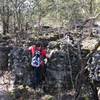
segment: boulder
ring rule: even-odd
[[[0,100],[12,100],[11,96],[6,92],[4,91],[0,91]]]
[[[89,78],[90,76],[91,80],[94,80],[100,82],[100,51],[95,52],[92,56],[92,58],[90,62],[89,69],[88,67],[89,73]]]
[[[60,51],[59,52],[55,52],[52,57],[48,64],[46,71],[47,73],[47,81],[49,85],[50,86],[54,86],[52,87],[50,88],[54,89],[55,86],[56,90],[58,87],[62,88],[64,84],[65,85],[66,84],[65,77],[67,76],[66,69],[67,65],[66,67],[66,59],[65,58],[66,54],[64,52]]]
[[[77,74],[81,67],[80,66],[79,59],[77,55],[75,55],[72,49],[71,45],[66,42],[67,43],[61,41],[61,42],[59,41],[58,43],[53,41],[49,43],[48,48],[48,52],[53,52],[52,55],[47,64],[46,70],[47,76],[47,86],[45,87],[46,91],[48,91],[52,93],[55,92],[59,91],[60,88],[60,91],[63,91],[67,89],[67,90],[72,88],[72,81],[74,82],[74,80]],[[69,52],[69,56],[68,54],[67,47],[65,46],[68,46]],[[71,74],[73,78],[74,79],[71,79]],[[70,59],[70,63],[69,61]],[[70,64],[71,62],[71,66]]]
[[[31,75],[32,71],[32,66],[31,68],[30,63],[31,59],[30,61],[30,56],[28,52],[22,48],[15,47],[10,51],[9,56],[9,66],[11,66],[12,71],[15,76],[15,84],[17,84],[30,85],[31,83],[30,84],[31,79],[29,78],[33,75]]]

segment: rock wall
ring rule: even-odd
[[[45,89],[47,89],[45,90],[51,92],[51,93],[55,91],[55,92],[59,91],[60,88],[61,91],[66,90],[72,89],[72,85],[74,84],[75,80],[75,78],[77,74],[81,67],[79,61],[78,55],[75,55],[71,47],[71,45],[66,42],[67,43],[63,42],[65,43],[60,42],[62,41],[56,42],[53,41],[49,43],[48,47],[49,51],[48,49],[49,52],[53,52],[53,53],[47,64],[46,70],[47,74],[47,84],[48,84]],[[67,46],[69,50],[68,52],[67,50]]]
[[[72,88],[72,83],[71,81],[73,80],[74,81],[75,76],[77,73],[79,69],[78,62],[79,64],[78,59],[78,57],[73,53],[72,52],[70,46],[69,47],[70,51],[69,49],[70,58],[72,66],[69,65],[69,63],[67,51],[65,51],[63,47],[58,47],[60,46],[58,42],[57,45],[55,41],[55,43],[50,43],[48,46],[48,50],[48,52],[54,51],[52,55],[47,64],[46,69],[46,73],[47,85],[46,83],[47,87],[45,87],[52,90],[56,89],[55,90],[59,88],[60,86],[61,90],[63,90]],[[32,80],[34,73],[33,75],[33,70],[31,64],[30,66],[31,56],[27,51],[22,48],[18,47],[14,47],[10,50],[9,57],[9,64],[8,64],[14,74],[15,78],[15,84],[19,84],[30,85],[32,84],[31,80]],[[72,80],[71,77],[71,73],[73,77],[73,78]],[[53,45],[51,46],[50,46],[51,44]],[[49,48],[53,48],[51,49],[49,49]]]
[[[32,67],[30,65],[30,55],[27,51],[22,48],[19,48],[15,47],[10,51],[9,56],[9,66],[10,66],[12,71],[15,76],[15,84],[17,84],[30,85],[31,83],[30,84],[31,79]]]
[[[58,90],[56,89],[61,88],[62,89],[63,87],[63,90],[66,86],[67,82],[66,80],[68,77],[69,76],[67,72],[66,74],[66,68],[69,66],[66,66],[66,56],[65,52],[60,51],[56,51],[53,55],[49,62],[48,63],[46,70],[47,74],[47,82],[49,86],[50,89],[48,90],[55,91],[55,89]]]
[[[80,69],[81,69],[79,57],[77,53],[77,47],[73,47],[75,46],[71,43],[71,40],[69,44],[66,40],[66,38],[64,42],[63,43],[63,38],[62,40],[55,42],[57,41],[50,42],[48,46],[48,50],[49,54],[52,50],[53,52],[53,53],[47,64],[46,69],[46,83],[44,87],[46,90],[47,91],[51,92],[51,93],[55,91],[59,91],[58,89],[62,90],[60,91],[72,89],[72,86],[75,81],[75,78]],[[0,67],[1,69],[8,65],[8,66],[11,70],[12,71],[14,76],[15,76],[15,84],[19,84],[26,85],[30,86],[32,84],[32,80],[34,76],[33,71],[33,69],[31,65],[30,66],[31,56],[24,48],[16,47],[10,48],[6,48],[6,49],[2,47],[1,49],[0,47]],[[92,80],[95,80],[100,81],[100,73],[99,69],[100,65],[99,62],[100,58],[100,52],[95,52],[97,53],[94,53],[91,61],[89,67],[89,75]],[[84,58],[89,53],[85,50],[82,50],[82,57]]]
[[[100,51],[98,51],[94,53],[92,57],[93,58],[89,60],[91,60],[89,66],[88,71],[89,69],[89,76],[91,80],[94,80],[100,82]]]
[[[2,46],[0,48],[0,70],[7,70],[8,68],[8,54],[10,51],[10,47],[6,47]]]

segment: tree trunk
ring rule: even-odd
[[[3,35],[6,35],[6,27],[5,20],[3,20]]]
[[[94,0],[91,0],[90,2],[90,6],[89,13],[90,11],[90,16],[93,16],[94,14]],[[92,27],[93,27],[94,20],[90,20],[90,37],[93,37]]]
[[[6,35],[6,33],[9,33],[9,19],[10,15],[9,12],[10,14],[9,7],[8,5],[3,5],[2,9],[2,13],[4,13],[0,16],[2,16],[3,30],[3,34]]]
[[[3,29],[3,35],[6,35],[6,30],[5,17],[5,9],[4,5],[2,9],[3,13],[2,17]]]
[[[6,32],[9,33],[9,23],[10,13],[8,5],[7,7],[7,12],[6,25]]]
[[[40,13],[38,20],[38,33],[42,32],[41,31],[41,24],[40,26],[41,20],[41,15]]]

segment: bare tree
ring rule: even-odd
[[[3,34],[6,35],[4,34],[9,33],[9,23],[10,17],[10,13],[9,0],[2,0],[1,3],[0,12],[1,10],[1,18],[3,26]]]

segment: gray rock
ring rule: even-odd
[[[100,51],[98,51],[94,53],[90,63],[89,67],[88,71],[89,69],[89,77],[93,80],[100,81]]]
[[[3,91],[0,91],[0,100],[14,100],[9,96],[11,95],[7,95],[9,94]]]
[[[7,71],[8,67],[8,54],[10,51],[10,47],[2,47],[4,46],[0,47],[0,70],[5,70],[6,69]]]
[[[10,51],[9,58],[9,66],[11,66],[11,68],[15,76],[15,84],[19,84],[30,85],[30,79],[31,81],[30,77],[33,76],[31,74],[32,70],[31,72],[32,69],[30,65],[30,60],[31,62],[30,57],[30,56],[28,52],[22,48],[19,48],[15,47]]]
[[[57,89],[61,89],[61,91],[65,90],[67,88],[68,90],[68,86],[71,85],[70,80],[71,82],[70,77],[70,69],[68,64],[68,60],[66,58],[67,55],[66,52],[59,50],[55,52],[52,56],[49,62],[48,63],[46,70],[47,74],[47,81],[48,87],[48,91],[52,91],[50,92],[54,91],[52,92],[59,90]]]
[[[48,45],[49,50],[50,49],[54,49],[57,45],[57,42],[55,41],[51,41]]]

